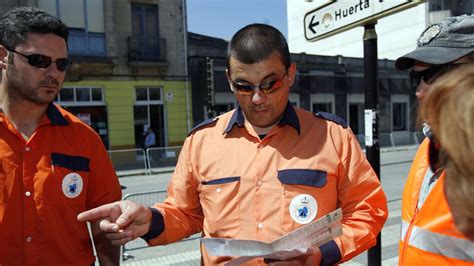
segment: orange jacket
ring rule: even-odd
[[[301,109],[295,109],[289,104],[280,124],[272,129],[265,138],[260,139],[253,129],[246,124],[239,109],[228,113],[192,132],[186,140],[168,190],[168,197],[164,204],[157,204],[156,208],[164,215],[165,231],[149,243],[157,245],[173,242],[202,230],[205,237],[219,237],[241,239],[252,239],[269,242],[307,223],[327,214],[339,207],[343,210],[343,235],[321,247],[324,262],[331,264],[347,260],[373,246],[387,216],[386,199],[378,179],[366,159],[350,129],[341,121],[326,114],[320,117]],[[308,216],[294,217],[302,194],[315,201],[308,205]],[[229,257],[212,257],[202,248],[205,265],[217,264],[227,261]]]
[[[472,265],[474,264],[474,242],[470,241],[466,238],[456,229],[446,200],[444,196],[444,185],[445,173],[443,172],[434,186],[420,209],[417,206],[422,185],[424,178],[429,166],[429,139],[425,139],[419,148],[410,171],[403,194],[402,211],[402,226],[401,239],[399,245],[399,265]]]
[[[7,116],[0,112],[0,164],[4,167],[0,167],[0,266],[31,265],[89,265],[95,261],[90,235],[86,223],[77,221],[76,217],[80,212],[121,199],[121,189],[113,167],[105,149],[98,135],[75,116],[56,105],[50,104],[34,135],[27,141],[21,136]]]

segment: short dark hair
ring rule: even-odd
[[[282,62],[287,70],[291,66],[291,60],[288,45],[284,35],[277,29],[269,25],[254,23],[246,26],[235,33],[228,45],[227,56],[227,67],[230,71],[230,66],[229,62],[231,57],[245,64],[253,64],[264,60],[271,56],[272,53],[276,51],[281,55]]]
[[[38,8],[32,7],[17,7],[7,12],[0,20],[0,44],[4,46],[6,49],[13,50],[20,44],[24,42],[28,33],[43,34],[47,34],[52,33],[64,39],[67,46],[67,42],[69,33],[68,28],[60,19]]]

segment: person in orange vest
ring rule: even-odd
[[[445,169],[440,166],[439,155],[439,145],[433,136],[429,124],[425,122],[423,131],[427,137],[420,146],[415,157],[407,179],[402,198],[402,218],[401,237],[399,245],[399,265],[421,265],[426,262],[435,265],[474,265],[474,243],[465,237],[455,226],[444,192]],[[446,19],[425,29],[418,40],[417,49],[397,59],[395,65],[398,69],[403,70],[411,69],[410,76],[416,87],[416,95],[421,103],[433,83],[439,76],[451,71],[455,71],[460,65],[474,61],[474,15],[465,15]]]
[[[440,145],[440,164],[445,168],[446,174],[444,191],[456,225],[463,234],[474,241],[474,196],[474,157],[474,63],[462,66],[454,72],[446,74],[434,83],[421,108],[421,115],[425,121],[429,121],[433,135]]]
[[[332,265],[346,261],[375,245],[377,236],[386,220],[388,212],[385,194],[375,173],[366,159],[355,136],[344,120],[332,114],[320,112],[315,114],[293,106],[289,101],[289,91],[296,77],[296,65],[291,59],[287,43],[283,34],[272,26],[261,24],[251,24],[239,30],[229,42],[226,73],[230,88],[239,104],[237,108],[199,125],[191,131],[185,141],[176,167],[168,188],[168,197],[164,203],[157,203],[151,208],[128,201],[109,204],[79,215],[78,219],[82,221],[104,218],[101,227],[115,244],[123,244],[137,237],[145,238],[151,246],[171,243],[199,232],[208,237],[255,240],[270,242],[338,209],[342,209],[342,234],[294,259],[292,263]],[[205,246],[201,246],[203,265],[222,265],[233,257],[210,255]],[[249,265],[260,265],[267,263],[261,258],[257,258]]]

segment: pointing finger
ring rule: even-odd
[[[113,206],[120,204],[116,202],[113,203],[110,203],[81,213],[77,216],[77,220],[81,222],[85,222],[90,221],[94,222],[98,220],[99,218],[103,218],[110,217],[111,214],[115,207]]]

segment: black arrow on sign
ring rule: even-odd
[[[314,27],[318,25],[319,25],[319,21],[316,21],[314,24],[314,20],[315,16],[312,16],[312,18],[309,24],[309,28],[313,34],[316,34],[316,31],[312,28]]]

